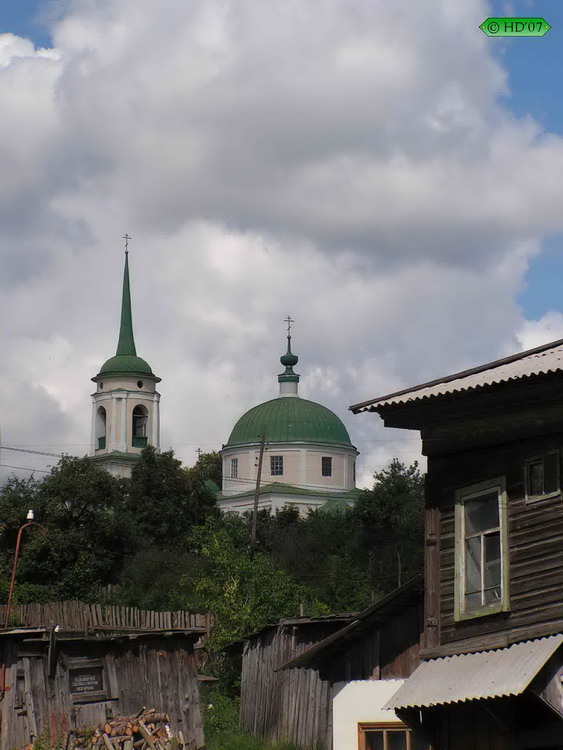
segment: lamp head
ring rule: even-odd
[[[27,520],[29,521],[33,521],[34,519],[34,511],[31,509],[29,509],[27,515]]]

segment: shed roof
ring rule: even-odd
[[[233,646],[247,641],[251,638],[256,637],[270,630],[288,626],[302,626],[306,627],[320,624],[347,623],[356,618],[358,613],[356,612],[344,612],[324,615],[308,616],[301,616],[282,618],[277,622],[273,623],[268,623],[255,631],[245,636],[238,641],[232,644]]]
[[[563,338],[559,340],[472,368],[373,399],[350,406],[351,412],[377,411],[383,407],[439,397],[455,393],[472,391],[498,384],[550,373],[563,372]]]
[[[563,633],[545,638],[517,643],[506,648],[434,659],[424,662],[418,667],[384,707],[386,709],[419,708],[469,701],[520,695],[524,692],[538,673],[563,642]]]
[[[279,667],[279,671],[283,669],[317,667],[319,659],[324,659],[328,656],[333,656],[344,650],[350,641],[355,641],[365,633],[384,623],[418,601],[423,592],[423,576],[421,575],[412,579],[358,614],[354,620],[342,628]]]
[[[177,636],[189,636],[198,637],[207,633],[206,628],[198,627],[175,629],[171,628],[155,629],[144,629],[111,627],[105,626],[98,626],[87,629],[87,631],[80,629],[60,628],[56,633],[57,640],[62,641],[68,640],[77,641],[83,640],[94,641],[102,641],[120,639],[132,639]],[[19,639],[48,640],[53,630],[53,627],[19,627],[0,629],[0,638],[6,637]]]

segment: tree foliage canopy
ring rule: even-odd
[[[24,480],[12,477],[0,493],[1,547],[0,551],[1,595],[6,593],[17,532],[31,507],[46,534],[32,526],[26,530],[18,570],[16,596],[21,602],[71,598],[103,600],[111,583],[115,603],[158,609],[185,609],[213,612],[216,625],[211,641],[217,649],[282,616],[326,612],[359,610],[422,570],[423,530],[423,478],[416,464],[407,467],[395,459],[386,469],[374,475],[374,487],[361,493],[355,507],[339,513],[315,511],[302,518],[291,506],[273,515],[263,511],[258,516],[257,546],[250,547],[250,517],[219,516],[212,486],[220,480],[221,464],[218,454],[202,454],[193,468],[183,468],[171,450],[160,454],[147,447],[129,479],[115,478],[86,458],[63,458],[45,478]]]

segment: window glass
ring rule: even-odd
[[[332,477],[332,457],[322,457],[322,476],[328,477]]]
[[[403,729],[398,731],[387,731],[387,746],[386,750],[407,750],[407,740],[406,733]]]
[[[462,577],[455,585],[462,588],[458,593],[458,600],[462,613],[476,612],[502,601],[503,595],[502,578],[503,574],[502,553],[502,540],[500,524],[500,496],[498,488],[487,490],[476,496],[469,495],[471,488],[467,488],[468,499],[463,502],[457,519],[462,522],[457,532],[456,548],[460,556]]]
[[[270,455],[271,473],[272,476],[279,476],[283,475],[283,456],[276,456],[272,455],[271,457]]]
[[[365,750],[384,750],[384,730],[369,730],[365,732],[365,745],[364,743]]]
[[[465,526],[466,536],[473,534],[499,526],[499,516],[498,491],[484,494],[477,498],[469,500],[465,502],[465,509],[466,519]]]
[[[467,596],[481,591],[481,537],[473,537],[466,540],[465,553],[465,592]]]
[[[238,458],[232,458],[231,460],[231,464],[230,477],[233,478],[237,478],[238,476]]]
[[[529,496],[540,495],[544,495],[544,463],[542,459],[529,462],[527,468],[528,484],[527,493]]]

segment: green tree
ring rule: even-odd
[[[270,558],[261,552],[250,553],[244,525],[235,520],[219,524],[209,522],[204,526],[195,529],[189,541],[191,549],[201,557],[205,564],[195,579],[191,571],[183,575],[179,584],[187,589],[192,608],[210,612],[216,617],[210,640],[211,647],[216,650],[283,616],[296,614],[307,592],[303,587],[293,581],[287,573],[275,567]]]
[[[360,544],[369,561],[371,577],[380,579],[386,591],[402,583],[422,570],[424,541],[424,478],[419,471],[417,462],[408,467],[395,458],[386,469],[374,475],[375,481],[373,488],[362,493],[354,506],[353,517],[361,524]]]
[[[204,480],[210,480],[219,490],[222,485],[222,459],[219,453],[215,451],[211,452],[205,452],[200,454],[193,468],[202,475]]]
[[[34,587],[35,598],[44,598],[37,587],[42,587],[52,596],[59,598],[92,597],[95,587],[116,581],[124,556],[131,548],[132,541],[127,517],[124,512],[124,481],[111,475],[86,458],[64,457],[43,480],[21,480],[12,477],[6,484],[0,496],[0,518],[4,527],[2,534],[2,567],[6,578],[11,568],[18,528],[25,520],[28,509],[33,508],[38,522],[45,528],[44,536],[35,526],[26,530],[18,567],[18,587],[21,597],[26,587]]]
[[[201,470],[183,468],[180,461],[174,457],[173,451],[158,453],[153,446],[149,446],[142,451],[140,460],[133,468],[129,485],[127,501],[127,510],[141,543],[160,546],[176,542],[180,538],[186,536],[193,526],[203,523],[208,515],[218,515],[215,497],[206,485],[207,478]]]

